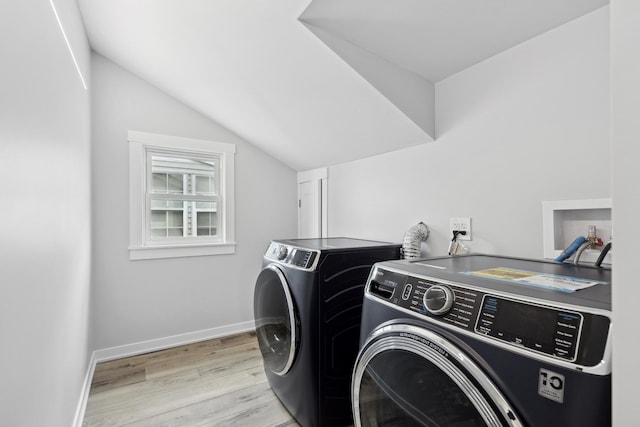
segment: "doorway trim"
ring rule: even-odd
[[[316,169],[298,172],[297,176],[298,196],[298,232],[300,235],[300,224],[301,204],[300,184],[308,182],[316,182],[320,189],[319,195],[320,213],[319,223],[320,235],[316,237],[328,237],[328,168],[319,168]]]

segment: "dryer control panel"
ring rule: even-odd
[[[314,250],[304,249],[277,242],[271,242],[271,243],[265,254],[265,258],[300,269],[307,270],[314,270],[317,263],[319,252]]]
[[[504,294],[430,277],[423,277],[375,267],[366,288],[367,295],[381,300],[415,316],[436,323],[445,328],[461,330],[478,338],[501,342],[519,349],[581,365],[590,366],[598,364],[602,359],[607,339],[610,321],[608,317],[581,310],[555,306],[512,294]]]

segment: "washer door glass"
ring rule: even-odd
[[[462,353],[455,354],[438,335],[417,328],[413,331],[393,332],[380,339],[371,341],[365,345],[358,358],[353,378],[352,401],[356,426],[410,427],[415,426],[444,427],[484,427],[521,426],[515,416],[488,378],[466,357],[459,357]],[[413,327],[404,325],[408,330]],[[479,382],[477,377],[483,377]]]
[[[297,345],[296,340],[297,332],[294,306],[288,284],[285,277],[280,268],[272,264],[262,270],[257,279],[254,296],[254,312],[257,336],[265,367],[277,375],[283,375],[289,371],[293,362]]]

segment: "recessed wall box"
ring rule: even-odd
[[[606,244],[610,239],[612,232],[611,199],[587,199],[583,200],[543,201],[543,241],[545,258],[554,259],[579,236],[587,237],[589,230],[589,226],[595,226],[597,236]],[[603,247],[585,250],[580,258],[580,263],[595,263]],[[606,256],[604,260],[604,264],[611,264],[613,248]]]

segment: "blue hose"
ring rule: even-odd
[[[555,261],[559,262],[563,262],[571,256],[587,239],[582,236],[580,236],[574,240],[555,260]]]

